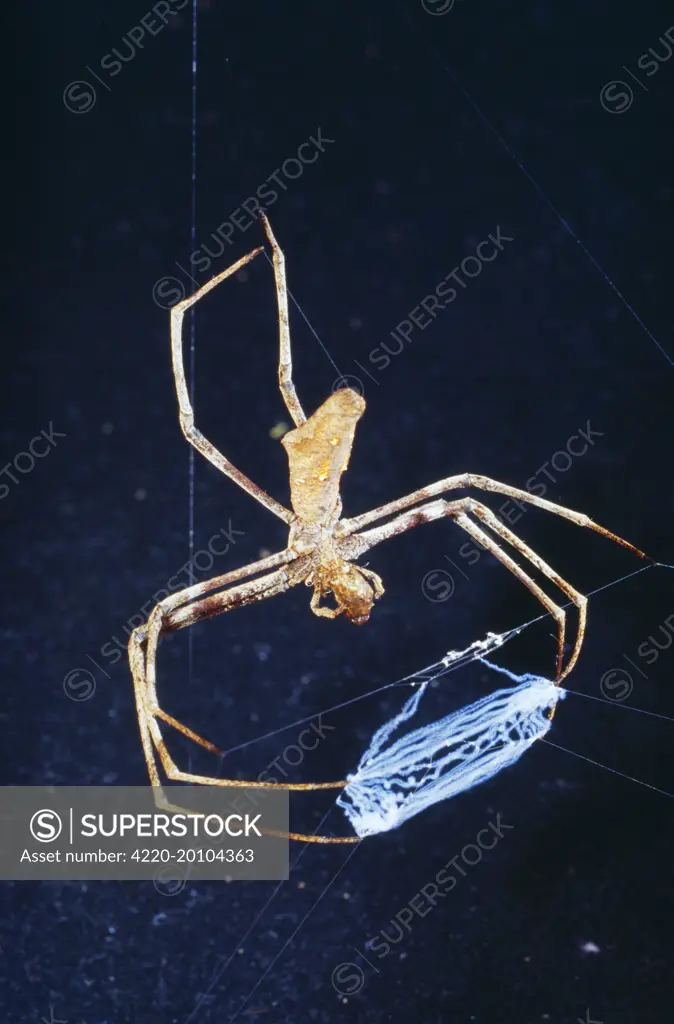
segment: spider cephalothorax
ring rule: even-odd
[[[156,684],[156,659],[159,640],[166,633],[192,625],[197,621],[277,595],[302,582],[314,588],[310,608],[320,617],[333,618],[341,613],[353,623],[367,622],[373,603],[384,591],[377,573],[354,563],[372,547],[422,524],[447,517],[509,569],[538,598],[558,624],[557,682],[566,677],[577,661],[585,631],[587,599],[561,577],[485,505],[471,496],[447,500],[439,496],[449,491],[469,488],[501,494],[560,515],[580,526],[591,528],[645,558],[642,552],[582,514],[485,476],[467,473],[453,475],[351,519],[341,519],[340,478],[348,464],[357,424],[365,408],[364,398],[348,387],[334,392],[309,419],[305,416],[293,385],[285,261],[265,215],[262,219],[272,250],[278,304],[280,336],[279,385],[295,427],[281,439],[289,459],[292,512],[268,494],[233,465],[196,427],[183,364],[182,327],[186,311],[224,279],[233,275],[263,250],[253,250],[171,309],[171,345],[181,427],[188,440],[210,462],[285,523],[290,531],[287,549],[166,597],[155,606],[146,625],[138,626],[131,635],[129,647],[141,737],[151,783],[161,791],[155,751],[171,780],[222,786],[280,787],[291,790],[343,789],[346,780],[324,783],[254,782],[208,777],[180,771],[168,752],[159,725],[161,720],[213,752],[219,749],[159,707]],[[564,593],[578,610],[578,629],[571,655],[564,665],[566,613],[503,548],[508,545]],[[358,842],[358,837],[329,837],[289,833],[292,838],[318,842]],[[322,597],[332,594],[336,607],[320,606]]]
[[[383,583],[377,574],[344,559],[338,557],[332,560],[321,562],[306,579],[306,583],[314,587],[310,607],[316,615],[332,619],[343,612],[347,619],[355,624],[365,623],[369,618],[374,601],[379,598],[384,591]],[[337,607],[327,607],[320,604],[321,598],[332,593]]]

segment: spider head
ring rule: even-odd
[[[374,601],[383,593],[383,586],[378,576],[343,559],[334,559],[320,567],[313,577],[314,593],[310,606],[316,615],[331,618],[344,614],[348,620],[356,624],[365,623],[369,618]],[[320,605],[321,597],[330,591],[333,595],[336,603],[336,608],[331,608]],[[375,582],[373,586],[370,582],[370,578]]]

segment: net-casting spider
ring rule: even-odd
[[[229,787],[279,787],[290,790],[342,789],[347,782],[305,783],[249,782],[198,775],[178,770],[167,749],[157,720],[165,722],[208,750],[221,751],[159,707],[156,685],[156,659],[159,637],[202,620],[282,593],[301,582],[314,588],[309,607],[316,615],[330,619],[342,614],[357,625],[368,621],[374,602],[385,592],[379,575],[355,562],[375,545],[421,524],[448,517],[505,565],[540,601],[557,622],[558,638],[556,682],[560,682],[576,664],[585,633],[587,599],[566,581],[482,503],[470,497],[427,501],[446,491],[467,488],[499,493],[547,510],[600,533],[646,559],[641,551],[580,513],[488,477],[466,473],[451,476],[353,518],[341,518],[340,478],[348,464],[357,423],[366,408],[364,398],[347,387],[336,391],[307,419],[293,385],[285,262],[266,216],[261,216],[272,250],[279,316],[280,342],[279,383],[282,396],[295,425],[281,440],[289,460],[292,511],[277,502],[228,461],[195,427],[183,363],[182,326],[186,310],[263,251],[263,246],[254,249],[171,309],[170,324],[172,359],[182,430],[189,442],[214,465],[289,526],[288,546],[282,551],[169,596],[157,604],[145,625],[138,627],[130,637],[129,651],[141,737],[152,786],[161,787],[154,750],[171,780]],[[579,622],[576,639],[568,663],[564,666],[566,614],[475,520],[479,521],[559,587],[578,609]],[[291,838],[317,842],[358,842],[356,837],[337,838],[290,833]],[[320,603],[330,593],[335,601],[332,607]],[[383,524],[364,529],[382,518]]]

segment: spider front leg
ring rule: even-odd
[[[179,408],[180,426],[187,440],[218,469],[234,481],[243,489],[285,522],[291,524],[293,517],[292,513],[269,495],[230,462],[195,426],[193,410],[185,376],[182,333],[184,316],[187,310],[223,281],[237,272],[264,250],[260,246],[243,257],[199,288],[195,293],[175,305],[170,312],[170,327],[172,364]]]
[[[185,312],[222,282],[236,273],[263,251],[263,247],[257,247],[200,287],[195,293],[176,304],[170,311],[170,326],[172,365],[179,407],[181,429],[188,441],[218,469],[232,479],[243,489],[285,522],[291,524],[294,515],[240,471],[197,429],[185,374],[183,348],[183,324]],[[273,252],[273,264],[279,317],[279,361],[278,376],[281,393],[287,408],[297,427],[307,420],[296,393],[292,377],[292,362],[285,260],[266,216],[262,213],[262,221]]]
[[[352,536],[343,543],[350,557],[358,557],[381,541],[398,535],[421,524],[449,516],[479,544],[491,553],[515,575],[538,599],[558,623],[558,650],[555,682],[560,682],[573,668],[578,658],[584,637],[586,622],[587,599],[568,583],[513,532],[500,521],[488,507],[469,497],[450,502],[441,499],[418,507],[393,519],[384,525]],[[579,623],[577,636],[571,656],[565,669],[563,665],[566,625],[566,613],[538,585],[494,540],[468,517],[471,511],[491,529],[517,550],[567,595],[579,610]]]
[[[273,261],[279,318],[279,335],[280,345],[278,377],[280,390],[287,408],[296,426],[300,426],[307,419],[297,396],[292,377],[292,362],[287,287],[284,255],[276,240],[267,217],[262,213],[261,218],[269,241],[272,247]]]

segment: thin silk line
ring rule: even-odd
[[[449,65],[447,61],[419,30],[414,20],[399,1],[398,7],[412,28],[428,47],[442,68],[465,99],[472,107],[482,121],[492,133],[504,150],[521,171],[540,197],[557,218],[565,230],[581,249],[600,273],[634,319],[660,351],[670,365],[674,367],[674,361],[620,291],[616,285],[571,227],[567,221],[515,153],[467,90],[463,86]]]
[[[587,762],[600,767],[611,773],[650,789],[661,794],[674,799],[674,794],[632,777],[612,768],[552,742],[542,737],[539,742],[541,742],[566,752]]]
[[[266,969],[250,991],[234,1015],[230,1019],[229,1024],[234,1022],[255,992],[263,982],[285,950],[295,937],[317,905],[321,901],[336,879],[362,844],[360,843],[353,847],[351,851],[329,881],[318,898]],[[539,741],[563,751],[608,771],[625,779],[636,783],[670,798],[674,798],[674,794],[632,777],[552,742],[542,737]],[[264,909],[270,904],[270,899]]]
[[[360,842],[352,847],[349,853],[332,877],[325,886],[323,890],[263,973],[249,992],[233,1016],[229,1019],[229,1024],[233,1024],[256,991],[264,981],[286,949],[296,936],[315,909],[360,847]]]
[[[299,725],[309,722],[322,715],[341,709],[366,698],[394,687],[403,685],[414,686],[426,681],[430,682],[459,669],[477,659],[479,655],[459,659],[448,667],[442,669],[427,679],[422,677],[423,673],[430,671],[442,662],[438,662],[415,673],[346,700],[338,704],[314,713],[306,717],[237,745],[221,753],[221,758],[281,733]],[[505,634],[502,646],[511,639],[525,627],[520,627]]]
[[[342,374],[327,348],[312,325],[298,302],[291,291],[287,289],[289,297],[307,325],[340,378]],[[265,249],[264,254],[269,264],[273,267],[273,262]]]
[[[560,221],[565,229],[575,240],[639,324],[670,363],[674,363],[609,277],[542,190],[469,95],[458,82],[448,66],[441,61],[445,70],[497,139]],[[191,233],[192,249],[196,248],[196,138],[197,134],[196,117],[197,85],[197,0],[193,0],[192,35],[192,162],[191,175],[192,197],[192,228]],[[230,1021],[236,1019],[298,933],[312,912],[322,900],[339,875],[359,848],[360,844],[354,846],[315,902],[250,991]],[[185,1022],[189,1024],[230,965],[235,955],[235,951],[254,929],[283,885],[283,880],[275,888],[226,962],[217,970],[208,987]],[[195,453],[191,447],[189,455],[189,551],[191,560],[194,552],[195,522]],[[193,407],[195,391],[195,340],[194,311],[191,311],[189,360],[190,370],[190,394]],[[343,376],[337,365],[290,290],[290,298],[339,376]],[[337,706],[333,710],[394,686],[403,684],[403,679],[392,683]],[[189,678],[192,678],[193,652],[193,631],[189,631],[188,645],[189,653]],[[597,593],[652,566],[647,566],[610,583],[592,592]],[[234,748],[230,752],[291,728],[293,724]],[[295,868],[302,856],[311,844],[306,843],[293,864]],[[517,632],[546,617],[545,613],[519,628]],[[584,757],[588,761],[616,774],[623,774]],[[332,804],[318,826],[319,830],[333,809]],[[645,783],[639,783],[666,795],[673,796]],[[462,666],[456,665],[447,670],[446,674]],[[640,782],[624,774],[623,777],[636,782]],[[267,261],[272,262],[265,251]],[[558,745],[542,740],[552,746]]]
[[[601,274],[629,311],[670,363],[674,363],[608,276],[544,193],[540,187],[456,79],[449,67],[443,64],[444,69],[540,195]],[[196,120],[197,102],[197,0],[193,0],[192,22],[192,120],[191,185],[191,233],[192,251],[196,246],[196,156],[197,124]],[[322,900],[339,875],[359,848],[360,844],[354,846],[307,913],[244,999],[230,1022],[236,1019],[298,933],[310,915]],[[190,1024],[231,963],[239,946],[252,932],[283,885],[282,880],[272,892],[225,963],[216,971],[209,985],[184,1023]],[[194,553],[195,531],[195,452],[191,446],[189,454],[189,547],[190,563]],[[191,403],[194,408],[195,388],[195,336],[194,309],[190,313],[190,339],[189,354]],[[290,298],[339,376],[342,373],[290,290]],[[333,710],[404,682],[400,680],[337,706]],[[193,656],[193,633],[188,631],[189,678],[192,678]],[[293,724],[231,749],[228,753],[291,728]],[[647,566],[591,592],[597,593],[652,566]],[[293,870],[311,844],[305,843],[293,864]],[[332,804],[317,827],[317,832],[334,808]],[[519,628],[517,632],[546,617],[542,615]],[[622,774],[587,758],[582,758],[616,774]],[[645,783],[639,783],[666,795],[673,796]],[[462,666],[456,665],[449,669],[446,674]],[[627,780],[640,781],[624,775]],[[272,262],[265,250],[267,261]],[[551,746],[557,746],[544,739]]]
[[[277,884],[265,903],[260,909],[244,933],[236,942],[228,958],[215,971],[206,989],[200,994],[193,1009],[183,1023],[190,1024],[195,1018],[203,1004],[207,1000],[222,977],[228,969],[239,949],[257,925],[276,896],[287,880],[282,878]],[[305,843],[297,859],[298,860],[301,855],[311,844]]]
[[[190,252],[195,252],[197,231],[196,214],[197,159],[197,18],[198,0],[193,0],[192,13],[191,82],[191,245]],[[188,538],[189,566],[193,565],[195,542],[195,448],[190,444],[188,456]],[[189,388],[191,407],[195,408],[195,353],[196,349],[195,326],[195,311],[193,307],[190,311],[189,332]],[[188,680],[191,685],[193,676],[194,654],[194,630],[188,630]]]
[[[195,1018],[197,1013],[205,1001],[211,994],[231,964],[238,950],[247,939],[263,916],[268,908],[288,879],[282,879],[277,884],[268,898],[244,933],[234,945],[232,952],[225,962],[216,969],[206,990],[201,994],[189,1016],[185,1020],[182,1024],[190,1024]],[[305,852],[311,847],[311,843],[305,842],[295,859],[289,867],[289,876],[296,869]],[[333,810],[335,805],[331,805],[323,816],[313,833],[315,835],[320,833],[326,820]]]
[[[621,708],[674,723],[674,718],[659,713],[655,713],[647,710],[630,705],[624,704],[618,701],[597,697],[593,695],[584,693],[580,691],[571,690],[564,686],[565,691],[570,694],[576,695],[603,703],[610,706]]]
[[[312,714],[232,747],[222,752],[221,758],[279,734],[296,726],[302,725],[319,717],[341,709],[349,705],[397,686],[410,686],[418,683],[422,674],[433,669],[433,665],[395,681],[378,687],[333,706],[322,709]],[[589,592],[587,598],[592,596],[656,566],[649,564]],[[550,617],[550,613],[546,612],[505,633],[506,638],[501,646],[537,622]],[[429,677],[429,682],[442,678],[461,668],[470,661],[460,660],[447,667],[441,668],[436,674]],[[565,608],[571,607],[573,603],[569,601],[560,607]],[[441,660],[435,664],[442,665]],[[660,566],[664,563],[655,563]],[[477,656],[471,660],[477,660]],[[670,566],[663,567],[674,568]]]
[[[194,1020],[199,1009],[208,997],[213,991],[231,964],[234,958],[236,949],[246,940],[256,927],[263,917],[280,890],[284,883],[280,882],[275,888],[258,912],[242,937],[238,941],[229,957],[215,972],[207,989],[201,996],[190,1015],[184,1022],[184,1024],[190,1024]],[[360,847],[361,844],[356,844],[349,855],[338,869],[308,913],[276,955],[264,974],[260,977],[253,988],[248,994],[231,1021],[235,1020],[252,996],[262,983],[290,943],[295,937],[304,923],[328,890],[350,859]],[[654,567],[653,565],[647,565],[626,575],[601,586],[590,592],[588,596],[592,596],[632,577]],[[615,774],[623,775],[623,777],[631,781],[640,782],[640,780],[634,779],[606,766],[577,754],[577,756],[609,771]],[[315,831],[315,835],[323,829],[325,823],[332,812],[337,805],[333,803],[324,814]],[[549,613],[544,613],[516,630],[512,630],[512,634],[520,632],[529,625],[547,618]],[[292,865],[291,872],[296,868],[303,855],[312,844],[305,843]],[[401,680],[393,684],[391,684],[370,692],[375,693],[394,685],[402,685],[404,681]],[[448,668],[446,674],[462,666],[460,663]],[[341,707],[363,698],[358,697],[337,706]],[[552,746],[560,746],[544,739],[542,741],[547,743]],[[656,789],[646,783],[640,783],[648,788]],[[666,795],[671,795],[664,791],[656,790]],[[293,726],[288,726],[276,732],[284,731],[285,728],[290,728]],[[303,719],[299,724],[310,719]],[[570,602],[564,607],[567,607],[572,603]],[[566,750],[566,748],[559,747],[559,749]],[[413,676],[407,677],[407,679],[414,678]],[[362,697],[367,696],[371,694],[364,694]],[[573,754],[573,750],[567,752]],[[577,691],[568,691],[570,692],[577,693]],[[661,566],[662,563],[655,563]],[[669,568],[674,568],[671,566],[666,566]],[[437,676],[430,679],[437,678]]]

